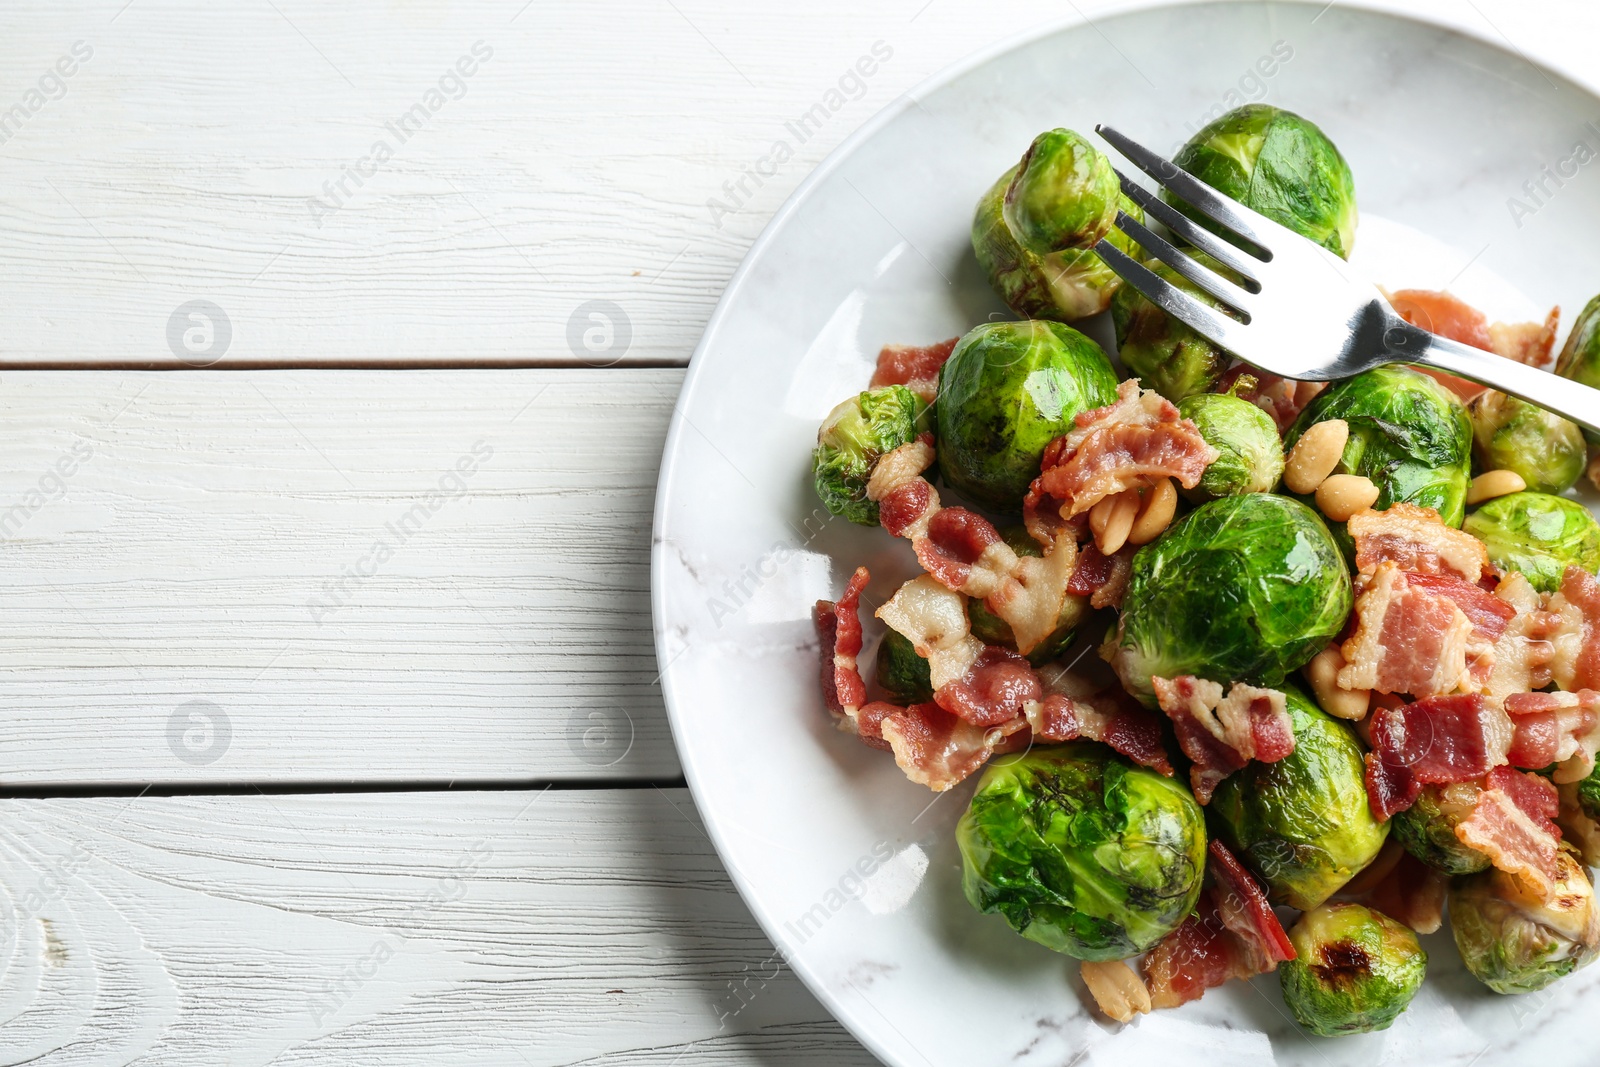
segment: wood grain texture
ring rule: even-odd
[[[0,1064],[323,1065],[551,1065],[560,1064],[867,1065],[875,1062],[827,1016],[782,962],[737,899],[684,790],[555,791],[543,792],[5,801],[0,831]]]
[[[657,465],[681,370],[614,369],[504,371],[300,371],[212,374],[8,372],[0,380],[0,581],[7,593],[0,624],[0,781],[6,784],[261,781],[428,781],[621,777],[670,779],[679,773],[660,699],[648,606],[648,543]]]

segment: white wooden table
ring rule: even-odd
[[[659,695],[647,604],[649,526],[660,447],[689,354],[725,282],[772,211],[823,156],[879,107],[963,53],[1038,22],[1103,3],[820,0],[800,7],[719,0],[349,0],[9,0],[0,10],[0,496],[0,1064],[865,1064],[873,1062],[781,965],[728,883],[684,788]],[[1576,6],[1476,2],[1512,39],[1548,54],[1592,52],[1593,34],[1549,41],[1551,18],[1592,17]]]

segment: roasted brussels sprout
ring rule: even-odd
[[[1120,360],[1143,384],[1174,402],[1210,390],[1223,376],[1234,357],[1145,298],[1131,286],[1123,286],[1110,300]],[[1149,268],[1159,277],[1214,308],[1222,309],[1222,304],[1166,264],[1152,260]],[[1205,253],[1193,253],[1195,259],[1225,277],[1237,279],[1235,274]]]
[[[1272,763],[1254,762],[1220,782],[1207,808],[1219,835],[1267,884],[1271,900],[1303,910],[1315,908],[1374,860],[1386,840],[1388,827],[1372,816],[1364,784],[1363,750],[1349,726],[1328,716],[1294,687],[1284,687],[1296,746],[1289,756]]]
[[[879,684],[895,702],[905,705],[930,702],[933,698],[930,668],[927,660],[918,654],[912,641],[892,629],[886,632],[877,652],[876,677]]]
[[[1005,195],[1004,211],[1013,233],[1023,245],[1041,254],[1071,248],[1091,248],[1112,229],[1121,195],[1119,179],[1110,161],[1083,137],[1073,131],[1059,128],[1038,135],[1023,155]]]
[[[1110,659],[1125,688],[1148,705],[1155,706],[1151,677],[1190,674],[1222,682],[1245,681],[1276,687],[1323,649],[1342,628],[1352,607],[1352,582],[1341,553],[1320,517],[1307,506],[1285,496],[1258,493],[1225,497],[1200,506],[1135,554]]]
[[[1056,629],[1026,657],[1036,667],[1045,665],[1060,657],[1071,644],[1076,630],[1090,610],[1087,597],[1068,594],[1063,602]],[[1017,650],[1014,633],[1007,622],[989,612],[981,599],[969,598],[967,603],[968,615],[972,634],[985,643]],[[1038,543],[1019,525],[1008,525],[999,531],[1009,547],[1020,556],[1042,556]]]
[[[1012,311],[1023,317],[1071,322],[1104,311],[1122,285],[1121,280],[1091,248],[1066,248],[1041,253],[1021,243],[1011,227],[1005,211],[1007,194],[1020,168],[1014,168],[1001,177],[978,203],[971,234],[975,255],[995,291]],[[1105,237],[1111,244],[1137,260],[1143,257],[1138,245],[1120,230],[1112,229]],[[1144,210],[1124,196],[1118,202],[1121,211],[1142,222]]]
[[[965,896],[980,912],[999,912],[1018,933],[1049,948],[1083,960],[1100,961],[1126,958],[1145,950],[1181,924],[1196,904],[1205,868],[1207,842],[1201,810],[1191,794],[1176,781],[1131,764],[1096,742],[1076,742],[1000,759],[989,766],[957,828]]]
[[[1534,405],[1495,390],[1487,390],[1472,401],[1468,408],[1473,427],[1475,453],[1480,470],[1507,469],[1521,476],[1529,490],[1558,494],[1572,487],[1583,473],[1587,462],[1587,447],[1581,429],[1575,424]]]
[[[1574,321],[1571,331],[1557,362],[1555,371],[1558,375],[1591,387],[1600,388],[1600,296],[1596,296],[1583,309]],[[1584,430],[1584,435],[1591,445],[1600,445],[1600,433]]]
[[[1256,405],[1232,395],[1204,393],[1188,397],[1177,404],[1180,414],[1195,423],[1201,435],[1219,454],[1219,458],[1207,467],[1200,481],[1193,489],[1183,490],[1184,496],[1194,504],[1237,494],[1269,492],[1276,487],[1284,469],[1284,453],[1277,427],[1270,415]]]
[[[1434,379],[1406,366],[1382,366],[1332,384],[1315,397],[1295,421],[1285,438],[1285,449],[1291,449],[1310,425],[1340,418],[1348,423],[1350,434],[1340,462],[1333,473],[1363,475],[1379,487],[1378,511],[1400,502],[1435,508],[1447,524],[1459,527],[1463,518],[1466,492],[1470,480],[1471,424],[1461,400]]]
[[[1451,881],[1448,907],[1452,934],[1467,970],[1496,993],[1508,994],[1536,991],[1592,962],[1600,948],[1600,915],[1588,875],[1568,850],[1558,852],[1560,872],[1553,897],[1544,903],[1524,889],[1515,877],[1495,869]]]
[[[862,526],[879,525],[879,505],[866,497],[866,486],[878,457],[915,439],[927,405],[905,386],[891,386],[864,392],[837,405],[819,428],[817,445],[813,452],[813,475],[816,492],[829,512]]]
[[[1042,452],[1051,439],[1071,431],[1078,413],[1115,402],[1118,379],[1098,344],[1064,324],[1034,320],[983,324],[962,337],[940,372],[938,400],[934,407],[940,471],[945,481],[981,505],[1012,513],[1018,512],[1031,481],[1039,475]]]
[[[1227,113],[1197,132],[1173,159],[1175,164],[1227,195],[1347,259],[1353,247],[1357,222],[1357,209],[1353,178],[1348,164],[1327,136],[1315,125],[1293,113],[1269,105],[1251,104]],[[1163,194],[1168,201],[1206,227],[1228,237],[1218,225],[1169,194]]]
[[[1550,593],[1559,588],[1565,568],[1571,564],[1592,572],[1600,571],[1600,525],[1586,507],[1569,499],[1543,493],[1521,492],[1487,501],[1466,519],[1463,528],[1486,544],[1491,561],[1500,569],[1521,572],[1536,589]]]
[[[1412,807],[1394,814],[1389,823],[1393,836],[1413,857],[1448,875],[1469,875],[1485,870],[1492,864],[1488,855],[1461,842],[1455,833],[1455,826],[1475,810],[1477,787],[1468,785],[1426,786]]]
[[[1284,1001],[1299,1023],[1309,1032],[1322,1037],[1358,1034],[1387,1029],[1412,1000],[1425,976],[1427,957],[1411,928],[1357,903],[1339,902],[1320,906],[1304,914],[1288,934],[1298,956],[1278,967]]]

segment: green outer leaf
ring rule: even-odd
[[[1078,742],[999,759],[988,768],[956,830],[963,861],[963,888],[969,902],[980,911],[1001,914],[1018,933],[1049,948],[1085,960],[1123,959],[1146,950],[1178,926],[1196,905],[1205,866],[1206,840],[1201,809],[1183,786],[1152,771],[1135,767],[1096,742]]]
[[[1461,842],[1453,830],[1461,818],[1446,813],[1439,804],[1439,786],[1427,786],[1412,806],[1395,814],[1389,821],[1392,836],[1414,857],[1442,872],[1451,875],[1467,875],[1483,871],[1491,865],[1490,856]]]
[[[1152,303],[1131,286],[1123,286],[1112,298],[1111,309],[1120,360],[1142,383],[1175,403],[1191,396],[1208,392],[1220,381],[1234,357]],[[1150,269],[1160,278],[1195,296],[1198,300],[1229,315],[1234,314],[1165,263],[1151,262]],[[1235,281],[1238,276],[1204,253],[1195,252],[1193,257],[1205,266]]]
[[[1559,588],[1565,568],[1570,565],[1600,573],[1600,525],[1586,507],[1569,499],[1542,493],[1522,492],[1489,500],[1466,519],[1463,528],[1486,544],[1491,561],[1500,569],[1521,572],[1538,591],[1552,592]]]
[[[1472,425],[1461,400],[1435,380],[1409,367],[1393,365],[1380,367],[1331,384],[1302,411],[1283,441],[1288,452],[1312,424],[1343,418],[1350,426],[1350,435],[1336,473],[1369,477],[1381,491],[1375,506],[1380,511],[1399,501],[1434,508],[1449,526],[1461,526],[1470,476]]]
[[[1318,906],[1376,857],[1388,835],[1388,825],[1372,818],[1364,782],[1363,750],[1349,726],[1328,716],[1294,687],[1284,687],[1296,744],[1292,754],[1274,763],[1253,762],[1221,782],[1206,809],[1219,836],[1268,883],[1270,899],[1303,910]]]
[[[1600,820],[1600,764],[1595,769],[1577,784],[1577,793],[1579,805],[1583,813],[1591,819]]]
[[[1192,489],[1180,490],[1191,503],[1201,503],[1225,496],[1256,492],[1270,492],[1276,488],[1285,466],[1282,442],[1274,420],[1257,405],[1233,396],[1211,393],[1204,393],[1186,398],[1177,404],[1181,416],[1194,422],[1201,435],[1219,454],[1219,458],[1207,467],[1199,483]]]
[[[1582,431],[1577,425],[1532,404],[1491,389],[1480,394],[1468,407],[1474,434],[1474,453],[1479,470],[1508,469],[1522,477],[1528,489],[1538,492],[1561,494],[1575,485],[1587,465],[1588,451]]]
[[[1380,913],[1355,903],[1339,902],[1308,911],[1289,933],[1298,956],[1278,966],[1283,998],[1298,1022],[1314,1035],[1328,1037],[1385,1030],[1407,1008],[1424,980],[1428,958],[1411,929]]]
[[[918,655],[912,641],[892,629],[886,631],[877,653],[876,680],[894,702],[904,705],[930,702],[933,698],[930,668],[927,660]]]
[[[1112,230],[1121,195],[1119,179],[1109,160],[1082,136],[1070,130],[1059,128],[1038,134],[1024,154],[1006,191],[1003,210],[1009,229],[1023,246],[1040,256],[1069,249],[1089,249]]]
[[[934,407],[940,471],[945,481],[980,504],[1005,512],[1020,513],[1023,496],[1039,473],[1042,452],[1051,440],[1070,431],[1079,413],[1114,402],[1118,380],[1100,346],[1079,332],[1061,323],[1035,321],[986,323],[965,334],[941,370],[939,399]]]
[[[814,488],[829,513],[863,526],[879,526],[879,505],[867,498],[866,487],[874,464],[884,454],[916,438],[927,405],[905,386],[890,386],[865,392],[835,407],[821,427],[812,458]]]
[[[1499,994],[1534,992],[1594,961],[1597,949],[1571,940],[1543,921],[1542,909],[1516,900],[1507,875],[1492,868],[1481,873],[1451,880],[1448,911],[1452,934],[1464,964],[1472,975]],[[1586,872],[1563,854],[1564,873],[1555,890],[1557,901],[1574,894],[1587,897],[1586,908],[1595,907]],[[1561,924],[1568,925],[1573,916],[1565,915]]]
[[[1583,309],[1575,320],[1568,338],[1556,364],[1555,373],[1561,376],[1595,388],[1600,388],[1600,296],[1595,296]],[[1584,434],[1590,444],[1600,446],[1600,434],[1585,429]]]
[[[1351,580],[1342,555],[1318,514],[1298,501],[1271,493],[1226,497],[1200,506],[1135,554],[1122,610],[1114,666],[1126,689],[1150,706],[1155,705],[1150,676],[1173,677],[1189,673],[1221,682],[1246,681],[1275,687],[1324,648],[1343,627],[1353,604]]]

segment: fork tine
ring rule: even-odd
[[[1203,304],[1191,295],[1162,279],[1118,249],[1107,240],[1101,240],[1093,249],[1117,275],[1152,302],[1215,343],[1233,351],[1243,342],[1244,325]]]
[[[1258,285],[1260,280],[1256,269],[1260,263],[1202,227],[1153,194],[1118,171],[1123,193],[1170,230],[1194,246]]]
[[[1149,252],[1171,267],[1181,275],[1213,296],[1248,315],[1249,293],[1207,268],[1124,212],[1118,211],[1116,226]]]
[[[1270,259],[1270,252],[1263,235],[1270,227],[1270,221],[1223,195],[1159,155],[1133,141],[1110,126],[1096,125],[1096,132],[1143,171],[1205,216],[1237,233],[1266,254],[1263,258]]]

